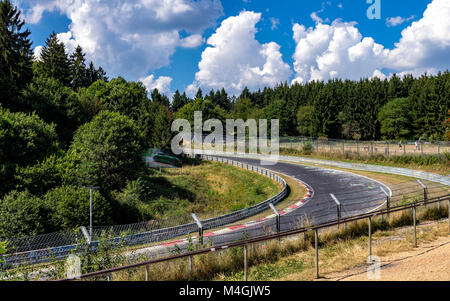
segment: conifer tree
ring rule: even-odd
[[[14,7],[9,0],[2,0],[0,3],[0,74],[0,81],[11,81],[15,87],[10,87],[13,89],[17,89],[19,90],[25,87],[32,79],[32,65],[33,53],[31,49],[32,43],[29,38],[30,33],[29,29],[23,30],[24,22],[21,17],[21,11]]]
[[[60,42],[55,32],[53,32],[47,39],[45,45],[42,50],[40,57],[41,62],[40,65],[40,70],[45,77],[50,77],[56,79],[65,85],[69,86],[71,82],[70,66],[70,62],[68,57],[66,53],[64,43]]]
[[[71,72],[72,73],[71,78],[72,80],[71,85],[73,89],[77,90],[77,89],[82,87],[86,87],[88,83],[86,66],[85,61],[85,55],[82,50],[81,46],[77,46],[77,47],[74,53],[70,56]]]

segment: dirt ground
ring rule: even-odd
[[[446,237],[441,237],[432,242],[419,244],[418,248],[414,250],[391,254],[379,257],[381,261],[380,272],[378,279],[367,273],[367,265],[332,274],[326,276],[326,280],[337,281],[432,281],[450,281],[450,236]]]

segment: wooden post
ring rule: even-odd
[[[248,281],[248,253],[247,244],[245,244],[244,247],[244,275],[245,281]]]

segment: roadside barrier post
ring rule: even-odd
[[[318,244],[319,235],[318,233],[318,229],[316,229],[315,232],[315,261],[316,275],[316,279],[319,279],[319,261]]]
[[[149,265],[146,265],[145,268],[145,281],[149,281]]]
[[[203,226],[201,222],[195,214],[196,213],[192,213],[192,216],[195,222],[196,222],[199,229],[199,240],[198,240],[200,245],[203,246]]]
[[[192,279],[193,267],[193,260],[192,256],[189,256],[189,270],[190,276]]]
[[[338,222],[339,222],[342,216],[342,206],[340,202],[334,195],[335,194],[330,194],[331,198],[333,199],[337,206],[337,214]],[[340,226],[339,225],[338,223],[338,230]],[[345,227],[346,229],[346,224]]]
[[[280,233],[281,229],[281,226],[280,215],[278,211],[273,204],[269,203],[269,207],[273,210],[276,216],[276,225],[277,233]],[[280,238],[279,239],[280,241]]]
[[[427,201],[427,187],[421,180],[417,180],[418,183],[423,187],[424,191],[424,200]]]
[[[386,204],[388,217],[388,219],[390,215],[389,213],[391,205],[390,202],[390,195],[381,185],[380,188],[382,191],[386,196]],[[383,215],[380,216],[383,217]]]
[[[413,216],[414,232],[414,248],[417,248],[417,235],[416,218],[416,206],[414,206],[413,209]]]
[[[244,275],[245,281],[248,281],[248,251],[247,244],[245,244],[244,247]]]
[[[368,219],[368,226],[369,242],[369,261],[372,262],[372,230],[371,228],[372,224],[371,226],[372,221],[370,216]]]

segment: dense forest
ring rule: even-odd
[[[29,33],[21,16],[21,12],[7,0],[0,1],[0,239],[63,230],[88,224],[89,192],[82,186],[97,185],[102,188],[95,193],[94,212],[94,224],[101,225],[135,222],[153,218],[146,202],[153,189],[146,181],[146,170],[142,161],[142,154],[148,147],[163,148],[169,146],[172,136],[170,126],[174,118],[193,119],[194,111],[203,111],[203,119],[252,118],[280,119],[281,135],[295,135],[355,139],[393,139],[404,138],[438,140],[443,139],[450,140],[450,124],[448,120],[450,96],[450,75],[448,71],[434,76],[424,75],[419,78],[393,76],[389,79],[362,79],[358,82],[337,80],[290,85],[286,83],[275,87],[252,92],[245,88],[239,96],[231,96],[223,89],[204,94],[200,88],[193,99],[176,90],[171,100],[156,89],[149,93],[141,82],[128,81],[121,77],[109,79],[103,68],[87,62],[82,47],[77,47],[74,53],[68,54],[64,45],[54,32],[49,36],[39,57],[34,57]]]

